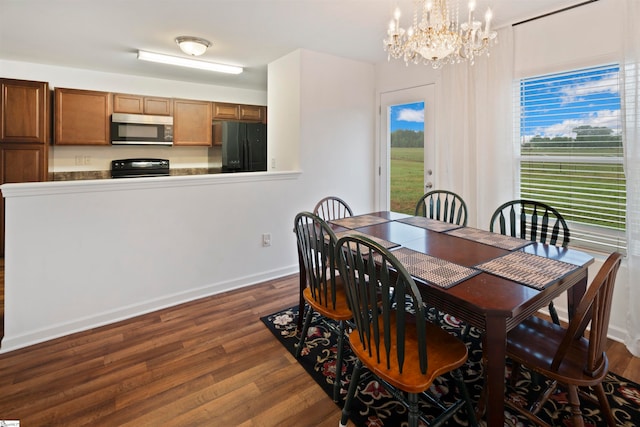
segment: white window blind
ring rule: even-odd
[[[626,252],[625,227],[626,185],[623,167],[622,127],[620,113],[619,66],[615,64],[521,79],[517,84],[515,126],[519,157],[519,186],[521,198],[542,201],[556,208],[569,224],[571,236],[570,245],[610,252],[614,250]]]

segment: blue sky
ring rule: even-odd
[[[616,65],[605,67],[599,67],[575,72],[556,74],[527,79],[521,84],[521,93],[524,97],[521,115],[521,136],[526,140],[535,135],[550,137],[562,136],[575,138],[575,134],[572,130],[578,126],[589,125],[596,127],[607,127],[614,130],[614,134],[619,133],[620,99],[617,83],[620,68]]]
[[[418,103],[406,104],[391,107],[391,114],[390,132],[401,129],[404,130],[424,131],[424,105],[423,101]]]
[[[521,135],[527,140],[533,136],[538,135],[550,137],[561,136],[576,137],[572,131],[575,127],[588,124],[595,127],[609,127],[619,134],[620,94],[612,90],[619,74],[619,69],[617,65],[601,67],[576,72],[550,75],[526,79],[523,88],[527,93],[527,110],[523,110],[524,118],[522,122]],[[391,132],[400,129],[420,131],[424,129],[424,103],[419,103],[391,106]],[[562,117],[558,117],[557,112],[561,112]],[[567,82],[568,75],[572,81]]]

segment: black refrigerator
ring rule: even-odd
[[[222,129],[222,172],[230,172],[267,171],[267,143],[266,124],[260,123],[249,123],[229,121],[225,121],[221,123]]]

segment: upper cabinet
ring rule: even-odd
[[[0,79],[0,142],[49,143],[49,108],[48,104],[49,94],[48,83],[42,82],[7,79]]]
[[[173,118],[174,146],[212,146],[212,103],[207,101],[203,101],[180,99],[174,99]]]
[[[58,145],[111,145],[110,129],[112,113],[143,114],[152,115],[173,116],[173,146],[211,146],[214,140],[216,145],[222,144],[214,121],[229,120],[266,123],[266,106],[223,103],[197,100],[168,98],[63,88],[56,88],[54,92],[54,143]]]
[[[110,145],[110,115],[112,110],[111,103],[112,98],[111,93],[105,92],[60,88],[56,88],[54,92],[55,102],[55,131],[54,142],[58,145]]]
[[[250,105],[239,105],[239,112],[240,116],[239,119],[245,121],[252,121],[266,123],[266,107],[262,106]]]
[[[266,122],[266,107],[263,106],[251,105],[236,104],[213,102],[213,119],[218,120],[234,120],[256,122]]]
[[[239,120],[239,104],[234,104],[214,102],[213,105],[213,119],[222,120]]]
[[[120,113],[141,114],[154,115],[171,116],[173,111],[173,101],[171,98],[151,97],[127,94],[115,93],[113,96],[113,113]]]

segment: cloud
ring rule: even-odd
[[[550,137],[554,137],[563,136],[575,138],[574,128],[584,125],[589,125],[595,127],[606,127],[612,129],[616,134],[620,131],[619,127],[620,123],[620,110],[599,110],[581,118],[563,120],[565,121],[546,127],[540,127],[535,130],[534,134]]]
[[[618,72],[607,74],[598,79],[587,81],[582,84],[573,85],[565,87],[561,90],[562,102],[565,105],[569,103],[576,102],[590,95],[605,93],[610,93],[614,95],[619,95],[617,82],[618,76]]]
[[[417,110],[413,109],[405,109],[398,110],[397,120],[400,121],[424,123],[424,109]]]

